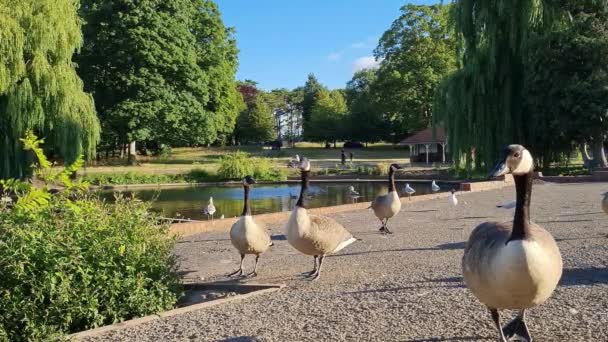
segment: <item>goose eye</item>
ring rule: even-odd
[[[520,157],[520,153],[518,152],[517,151],[514,155],[515,158],[519,158]]]

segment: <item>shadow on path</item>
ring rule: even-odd
[[[478,341],[484,339],[488,339],[488,338],[480,336],[467,336],[465,337],[432,337],[416,339],[402,340],[399,341],[402,342],[423,342],[444,341]]]
[[[465,242],[457,242],[453,243],[447,243],[438,245],[434,247],[407,248],[399,249],[374,250],[364,251],[358,252],[346,253],[335,255],[327,256],[330,257],[341,257],[358,255],[375,254],[377,253],[394,252],[423,251],[451,250],[464,249]]]
[[[590,267],[588,268],[565,268],[563,271],[562,277],[560,281],[560,285],[563,286],[591,285],[598,284],[608,284],[608,268]]]

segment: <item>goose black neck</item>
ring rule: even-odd
[[[516,187],[516,205],[512,232],[509,241],[514,240],[524,240],[528,235],[530,227],[530,213],[529,215],[533,180],[533,173],[530,172],[524,175],[515,175],[514,179]]]
[[[394,172],[393,168],[391,167],[389,170],[389,190],[387,191],[391,192],[395,191],[395,187]]]
[[[244,185],[244,206],[242,214],[242,216],[251,215],[251,211],[249,195],[250,187],[249,185]]]
[[[301,173],[301,190],[299,198],[296,204],[297,206],[302,208],[306,208],[306,199],[305,201],[306,194],[309,184],[309,175],[310,171],[306,171],[302,170]]]

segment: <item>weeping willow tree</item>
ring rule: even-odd
[[[529,131],[526,126],[526,118],[523,112],[524,58],[528,39],[531,33],[550,23],[558,14],[551,2],[543,0],[456,0],[453,7],[452,20],[461,42],[458,53],[460,68],[438,87],[435,106],[435,122],[443,122],[447,130],[449,146],[458,167],[464,162],[468,168],[488,167],[496,159],[500,145],[507,143],[524,143]]]
[[[81,24],[77,12],[79,5],[79,0],[0,0],[0,178],[21,177],[27,175],[31,161],[22,147],[21,139],[29,129],[46,138],[46,143],[68,163],[72,163],[81,155],[93,157],[100,130],[92,98],[83,91],[83,85],[75,70],[71,57],[82,45]]]

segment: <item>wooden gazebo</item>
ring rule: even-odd
[[[410,162],[424,162],[427,164],[434,162],[446,163],[446,150],[447,142],[444,129],[443,127],[435,127],[435,135],[433,138],[433,128],[427,128],[401,141],[398,145],[408,145],[410,149]]]

